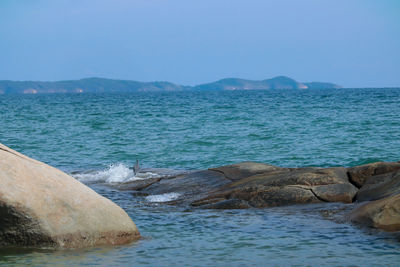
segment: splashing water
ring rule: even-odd
[[[170,201],[175,200],[181,196],[181,194],[173,192],[172,193],[168,193],[156,195],[151,195],[146,197],[146,200],[150,202],[166,202]]]
[[[133,171],[128,167],[125,164],[119,163],[117,164],[111,164],[107,169],[99,171],[95,171],[80,173],[72,174],[75,178],[82,182],[88,183],[95,182],[118,183],[123,183],[132,181],[158,177],[160,176],[159,174],[147,171],[139,172],[135,175]]]

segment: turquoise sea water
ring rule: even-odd
[[[130,245],[114,248],[99,248],[75,251],[21,251],[8,249],[0,252],[0,263],[18,266],[23,264],[44,265],[48,264],[69,265],[156,265],[161,266],[210,265],[215,266],[313,264],[350,265],[397,265],[400,260],[400,244],[398,235],[368,230],[346,223],[326,219],[322,214],[327,205],[296,206],[280,208],[237,211],[202,211],[186,212],[180,208],[152,202],[134,196],[128,191],[119,191],[110,186],[108,182],[120,182],[133,179],[128,167],[138,158],[143,167],[187,170],[205,168],[247,160],[263,162],[283,166],[351,166],[376,161],[400,161],[400,89],[341,89],[336,90],[286,91],[181,92],[175,93],[40,95],[0,95],[0,142],[27,155],[71,173],[80,172],[76,177],[124,208],[137,224],[144,238]],[[331,204],[342,208],[342,204]]]

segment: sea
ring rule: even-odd
[[[137,179],[145,179],[179,171],[197,170],[245,161],[253,161],[288,167],[315,166],[319,167],[352,166],[379,161],[400,161],[400,88],[370,88],[364,89],[250,91],[160,92],[85,94],[0,95],[0,142],[22,153],[61,169],[121,206],[130,216],[139,228],[142,238],[128,245],[113,247],[102,247],[74,250],[62,250],[7,248],[0,249],[0,265],[13,266],[288,266],[328,265],[333,266],[398,266],[400,262],[400,235],[358,226],[341,219],[324,216],[330,210],[345,210],[352,205],[338,203],[241,210],[188,210],[182,207],[168,205],[167,201],[175,199],[179,192],[162,195],[139,196],[128,190],[121,190],[120,184]],[[131,169],[137,160],[145,172],[135,175]]]

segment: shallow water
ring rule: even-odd
[[[297,206],[279,208],[221,211],[205,210],[189,212],[181,208],[158,203],[175,196],[154,196],[150,198],[135,196],[130,191],[120,191],[106,184],[153,177],[160,171],[152,168],[143,175],[134,176],[129,167],[139,158],[142,167],[183,170],[200,169],[247,160],[258,161],[283,166],[350,166],[379,160],[386,161],[400,161],[400,89],[382,89],[344,90],[317,91],[262,91],[113,94],[105,95],[46,95],[0,96],[0,142],[30,156],[67,171],[124,208],[137,224],[144,238],[130,245],[113,248],[98,248],[74,251],[6,250],[0,251],[0,263],[17,266],[22,265],[146,265],[179,266],[183,265],[214,266],[313,264],[348,265],[397,265],[400,260],[400,244],[398,235],[389,235],[379,231],[362,229],[347,223],[326,218],[322,210],[345,206],[341,204]]]

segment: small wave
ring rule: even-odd
[[[159,176],[158,174],[150,172],[140,172],[135,175],[133,171],[124,164],[120,163],[118,164],[114,164],[110,165],[107,169],[99,171],[87,172],[72,174],[75,178],[82,182],[95,182],[118,183],[123,183],[138,180],[150,178],[154,178]]]
[[[150,202],[166,202],[170,201],[175,200],[180,197],[181,194],[172,192],[174,193],[168,193],[156,195],[151,195],[146,197],[146,200]]]

